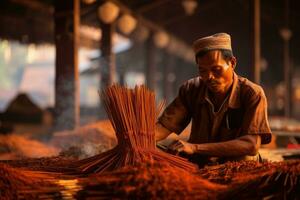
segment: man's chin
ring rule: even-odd
[[[212,86],[208,86],[208,90],[209,89],[211,93],[220,94],[224,93],[223,92],[223,90],[219,87]]]

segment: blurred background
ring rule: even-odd
[[[177,94],[178,88],[184,81],[198,75],[191,46],[193,41],[199,38],[219,32],[228,32],[232,38],[233,52],[238,62],[236,70],[238,74],[258,83],[264,88],[268,101],[268,110],[271,127],[274,133],[274,139],[268,147],[276,151],[276,157],[280,154],[280,158],[298,155],[300,147],[300,65],[300,28],[297,24],[300,19],[300,2],[296,0],[145,0],[113,0],[109,1],[97,0],[1,0],[0,6],[0,159],[11,159],[23,157],[36,157],[57,155],[72,148],[84,155],[91,155],[112,147],[116,141],[99,96],[99,91],[113,83],[130,86],[145,84],[154,91],[158,102],[165,100],[168,104]],[[188,128],[180,137],[187,138],[189,133]]]

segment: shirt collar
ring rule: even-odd
[[[233,73],[233,83],[229,97],[228,103],[228,107],[233,108],[239,108],[240,106],[240,87],[239,83],[238,76],[234,71]],[[204,103],[208,97],[208,89],[205,85],[204,94],[202,97],[200,103]]]

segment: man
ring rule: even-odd
[[[194,42],[193,47],[199,72],[199,76],[184,83],[180,88],[178,96],[175,99],[165,110],[157,122],[156,131],[156,140],[159,141],[164,139],[173,132],[179,134],[183,131],[188,124],[192,121],[191,134],[188,142],[180,140],[176,141],[169,146],[171,150],[184,153],[192,156],[196,162],[200,160],[209,162],[204,157],[208,159],[217,158],[220,163],[229,160],[254,159],[258,159],[258,150],[261,145],[269,143],[271,139],[271,132],[267,118],[267,103],[265,95],[261,87],[244,78],[237,75],[234,71],[237,62],[232,53],[230,35],[223,33],[219,33],[214,35],[198,39]]]

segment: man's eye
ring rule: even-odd
[[[214,72],[219,73],[223,72],[222,71],[222,68],[220,67],[218,67],[214,69]]]

